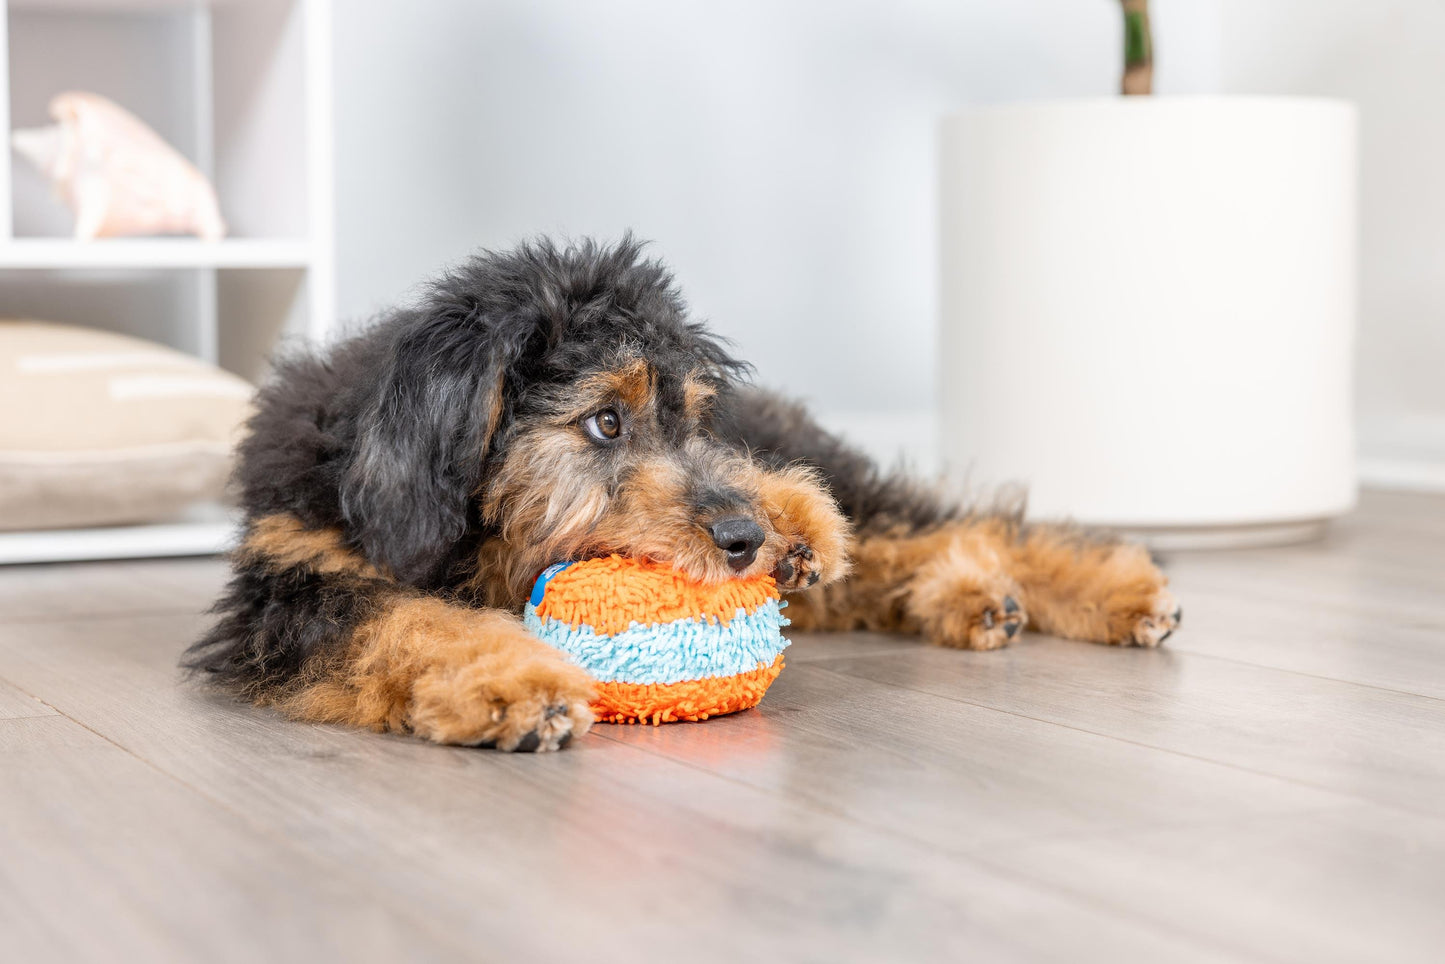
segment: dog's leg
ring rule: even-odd
[[[337,532],[302,529],[295,520],[280,516],[258,521],[236,556],[236,577],[218,607],[228,615],[193,651],[192,665],[212,672],[257,702],[272,705],[298,719],[412,733],[435,742],[491,746],[510,751],[556,750],[590,727],[592,684],[586,673],[528,633],[516,617],[500,610],[471,608],[395,585],[346,548]]]
[[[1013,639],[1024,626],[1069,638],[1108,644],[1157,646],[1176,628],[1182,615],[1164,576],[1142,547],[1103,538],[1072,527],[1048,525],[1020,526],[1008,519],[984,517],[951,523],[923,534],[861,538],[855,551],[853,574],[847,581],[793,601],[788,614],[798,628],[840,629],[863,628],[884,631],[920,632],[940,645],[976,649],[995,649]]]
[[[1181,608],[1167,587],[1168,580],[1141,545],[1126,543],[1067,525],[1025,525],[1010,544],[1008,569],[1020,587],[1031,625],[1043,632],[1079,640],[1118,645],[1157,646],[1173,632],[1182,618]]]
[[[1026,620],[1022,589],[1007,571],[1007,543],[995,527],[951,524],[920,535],[863,536],[855,547],[853,572],[846,581],[790,600],[789,617],[799,629],[868,629],[878,631],[921,633],[938,644],[957,648],[990,649],[1001,647],[1019,633]]]
[[[412,733],[438,743],[495,746],[506,751],[558,750],[589,727],[592,686],[586,674],[527,632],[515,616],[496,610],[468,610],[431,597],[397,596],[383,601],[377,613],[354,630],[343,655],[313,668],[309,679],[277,701],[279,708],[296,718]]]
[[[1179,622],[1179,611],[1164,577],[1143,549],[1065,526],[1021,524],[1011,515],[969,515],[901,473],[882,473],[866,456],[820,427],[801,406],[761,390],[747,389],[732,397],[719,422],[719,434],[746,446],[757,457],[780,466],[803,464],[817,469],[857,532],[852,576],[844,582],[792,597],[788,616],[798,628],[920,632],[943,645],[988,649],[1006,644],[1024,624],[1067,637],[1111,644],[1158,645]]]

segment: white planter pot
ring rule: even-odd
[[[1352,381],[1356,254],[1356,117],[1352,105],[1322,100],[1257,98],[1132,99],[984,108],[944,120],[941,152],[942,450],[950,470],[966,470],[975,482],[1023,481],[1029,484],[1031,516],[1069,516],[1095,524],[1168,528],[1254,526],[1325,519],[1349,510],[1355,499]]]

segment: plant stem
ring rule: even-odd
[[[1125,95],[1148,95],[1152,93],[1153,70],[1153,44],[1148,11],[1148,0],[1121,0],[1124,14],[1124,47],[1125,67],[1121,83],[1121,92]]]

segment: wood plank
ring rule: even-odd
[[[0,720],[32,718],[33,717],[55,715],[56,711],[44,703],[34,698],[0,678]]]
[[[1172,649],[1445,699],[1445,672],[1440,672],[1440,654],[1445,625],[1445,498],[1367,494],[1358,513],[1340,523],[1326,541],[1309,545],[1242,552],[1177,554],[1168,560],[1172,582],[1188,613],[1184,627],[1169,641]]]
[[[965,852],[1007,841],[1205,822],[1272,813],[1304,812],[1348,803],[1347,798],[1280,780],[936,696],[828,671],[833,662],[788,666],[757,711],[707,727],[612,727],[598,731],[603,735],[843,815],[862,824],[892,830],[933,848]]]
[[[1428,537],[1434,535],[1445,536],[1445,493],[1414,492],[1366,488],[1360,492],[1359,508],[1340,524],[1351,529],[1365,531],[1372,530],[1387,531],[1401,529]]]
[[[1303,608],[1382,610],[1393,614],[1441,616],[1436,599],[1445,588],[1445,497],[1417,497],[1406,500],[1409,510],[1368,496],[1357,513],[1335,524],[1323,541],[1299,545],[1223,552],[1168,553],[1164,560],[1172,576],[1210,589],[1233,592],[1241,598],[1297,603]]]
[[[312,960],[321,957],[442,960],[457,953],[417,923],[403,919],[343,866],[322,862],[254,829],[235,813],[224,810],[68,719],[51,716],[0,722],[0,926],[0,958],[11,961],[220,960]]]
[[[863,679],[841,691],[831,672],[838,664],[826,660],[788,668],[758,710],[698,739],[674,728],[607,730],[604,734],[845,815],[943,849],[985,855],[1000,872],[1022,873],[1128,913],[1145,904],[1150,919],[1249,954],[1312,962],[1368,959],[1360,949],[1374,945],[1378,959],[1425,960],[1442,928],[1434,905],[1445,881],[1445,822],[1349,801],[1343,796],[1071,729],[960,704],[951,710],[930,694],[887,688]],[[1290,828],[1279,840],[1259,842],[1272,827]],[[1389,861],[1389,872],[1373,873],[1377,861]],[[771,717],[787,721],[781,735]]]
[[[0,958],[123,956],[252,958],[310,954],[330,935],[301,921],[363,911],[359,959],[447,954],[534,960],[637,953],[639,947],[713,946],[764,958],[1066,960],[1112,959],[1423,960],[1444,941],[1433,904],[1445,881],[1445,720],[1440,692],[1445,500],[1372,496],[1321,545],[1179,556],[1170,561],[1190,619],[1166,651],[1121,651],[1030,636],[1002,653],[956,653],[881,634],[798,637],[786,671],[760,710],[700,726],[602,729],[557,757],[509,757],[286,722],[181,683],[174,663],[225,576],[220,561],[0,570],[0,680],[0,779],[0,852],[24,859],[0,866]],[[71,887],[81,928],[58,931],[59,873]],[[51,702],[104,738],[55,715],[14,715]],[[17,851],[7,832],[49,841]],[[9,766],[12,744],[32,755],[24,766]],[[179,895],[146,883],[175,879]],[[19,795],[5,780],[32,781]]]
[[[749,723],[747,716],[668,731],[697,739],[697,759],[686,763],[602,737],[585,738],[565,754],[531,757],[427,746],[418,741],[295,724],[176,683],[173,656],[202,623],[194,618],[155,616],[91,622],[82,636],[54,624],[30,624],[0,643],[0,672],[13,676],[156,767],[233,808],[324,861],[354,868],[391,905],[423,912],[447,935],[491,949],[501,959],[545,960],[631,953],[644,946],[726,946],[730,954],[773,958],[958,960],[964,954],[999,960],[1077,960],[1080,945],[1115,959],[1237,959],[1237,952],[1150,926],[970,860],[915,843],[892,826],[878,830],[808,803],[708,772],[708,739]],[[785,715],[771,723],[780,745],[792,742]],[[758,766],[788,766],[786,753]]]
[[[1165,560],[1165,569],[1178,586],[1194,585],[1216,593],[1228,593],[1235,599],[1296,605],[1303,611],[1374,612],[1389,614],[1389,619],[1438,618],[1440,614],[1435,601],[1445,588],[1445,576],[1434,567],[1445,569],[1445,560],[1435,553],[1410,564],[1391,566],[1344,551],[1322,555],[1280,549],[1281,557],[1265,560],[1234,554],[1213,558],[1175,556]]]
[[[1445,700],[1445,672],[1441,672],[1441,652],[1445,642],[1445,618],[1422,614],[1410,618],[1385,606],[1314,605],[1252,598],[1228,588],[1202,589],[1186,577],[1175,581],[1180,598],[1188,601],[1187,621],[1166,645],[1174,652],[1199,654]]]
[[[1445,702],[1174,651],[1112,648],[1026,635],[1005,650],[983,653],[920,649],[904,660],[879,655],[829,661],[818,670],[924,692],[1261,773],[1274,775],[1354,797],[1430,814],[1445,814]]]
[[[1307,962],[1438,962],[1445,947],[1445,916],[1439,912],[1440,895],[1445,892],[1445,823],[1366,805],[1299,816],[1262,816],[1244,821],[1066,839],[999,848],[990,855],[1000,866],[1146,915],[1154,921],[1208,938],[1223,933],[1243,945],[1267,950],[1274,959]]]
[[[126,613],[165,612],[194,613],[207,609],[225,584],[227,569],[224,560],[217,558],[12,566],[0,568],[0,635],[5,626],[24,622],[65,620]]]
[[[820,661],[858,656],[893,655],[905,656],[909,651],[929,646],[919,636],[866,632],[844,633],[789,633],[790,645],[785,651],[786,664],[790,666]]]

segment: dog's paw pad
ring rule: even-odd
[[[580,729],[584,733],[591,721],[591,713],[584,707],[576,707],[564,702],[556,702],[528,714],[535,726],[523,733],[512,742],[504,740],[496,742],[495,747],[508,752],[525,753],[549,752],[565,748]]]
[[[1157,647],[1166,641],[1178,627],[1182,620],[1182,608],[1167,590],[1161,590],[1150,612],[1138,620],[1127,643],[1144,647]]]
[[[1016,638],[1027,624],[1027,615],[1015,597],[1005,593],[992,594],[978,594],[945,603],[941,612],[930,613],[924,622],[929,636],[939,644],[952,647],[980,650],[989,650],[1003,647]]]
[[[806,545],[799,544],[794,546],[778,563],[773,572],[773,576],[779,590],[783,592],[789,592],[807,588],[817,584],[822,574],[820,561],[812,548]]]
[[[575,737],[586,732],[594,718],[589,707],[595,686],[585,672],[557,657],[533,661],[521,661],[500,672],[483,662],[440,670],[416,681],[408,723],[413,732],[434,742],[493,748],[506,752],[547,752],[562,749]]]
[[[987,604],[968,632],[967,647],[975,649],[994,649],[1005,645],[1021,632],[1026,622],[1026,615],[1013,595],[1005,595],[1001,600]]]

